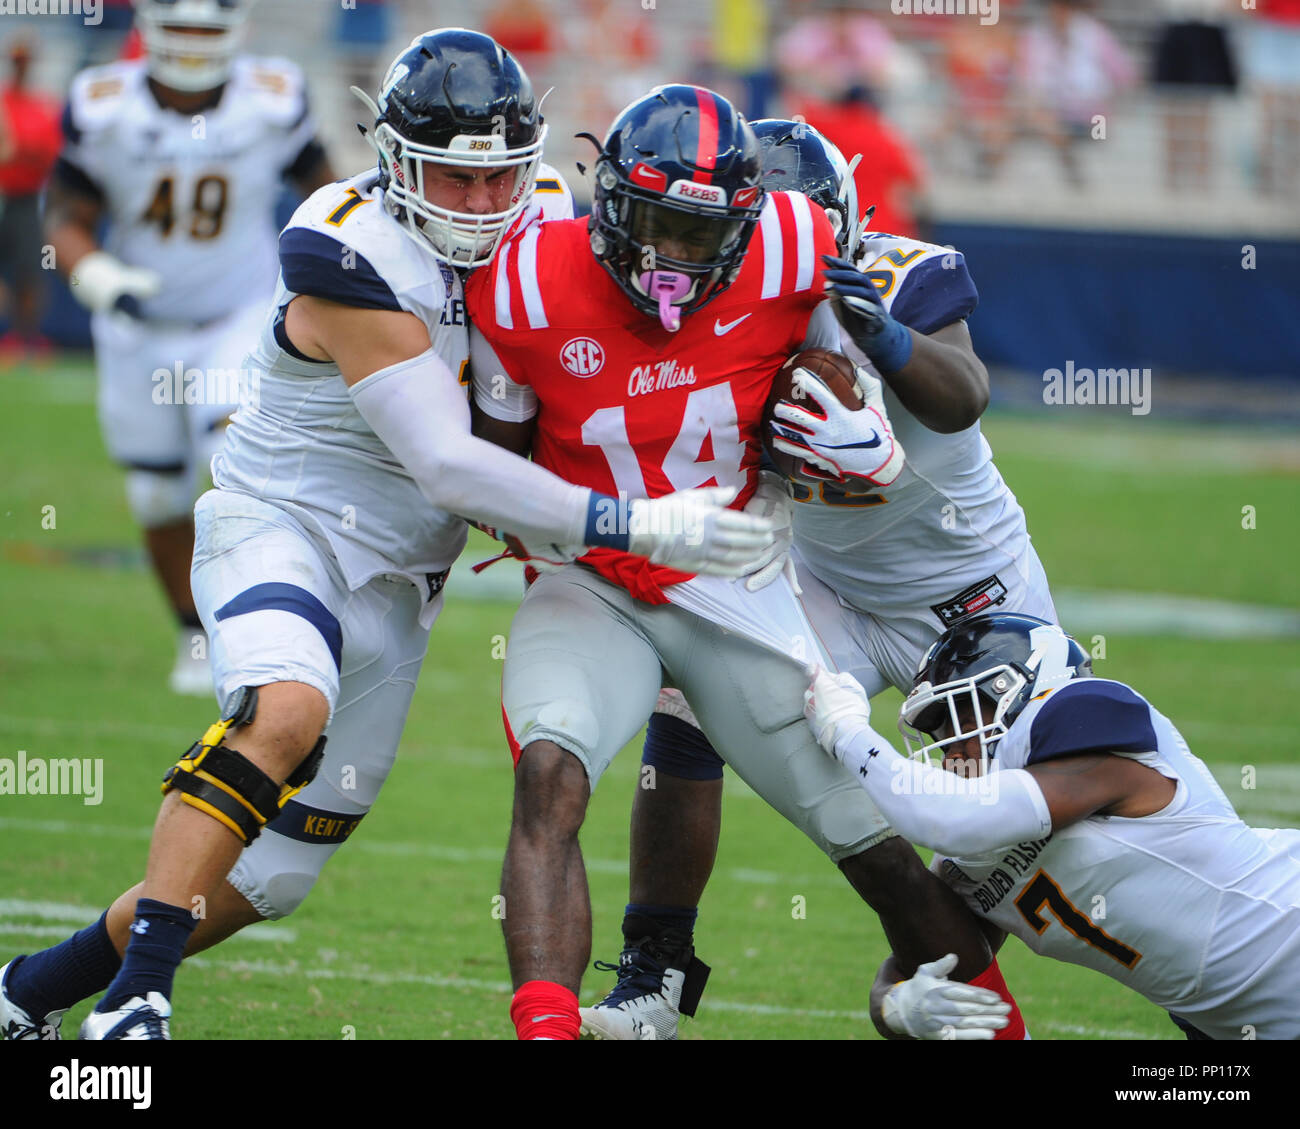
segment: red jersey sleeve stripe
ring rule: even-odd
[[[526,325],[527,309],[523,291],[521,261],[523,249],[523,239],[516,239],[511,242],[512,254],[505,266],[507,280],[509,311],[512,327]]]
[[[697,170],[693,177],[694,181],[706,184],[712,184],[712,171],[716,166],[719,129],[718,109],[713,93],[701,88],[695,88],[700,111],[700,118],[698,148],[695,163]]]
[[[759,229],[762,241],[763,255],[763,277],[760,298],[765,300],[779,295],[783,258],[783,248],[780,219],[776,209],[775,196],[769,195],[760,216]]]
[[[775,208],[779,222],[782,257],[779,287],[779,293],[789,293],[793,289],[797,275],[798,241],[791,194],[785,192],[773,193]]]
[[[811,287],[815,271],[815,239],[810,202],[806,196],[797,193],[787,196],[792,209],[795,228],[796,246],[796,275],[794,288],[796,292],[807,290]]]
[[[540,225],[533,225],[519,242],[518,260],[521,286],[529,327],[533,329],[543,329],[548,327],[538,276],[537,261],[537,243],[541,232]]]
[[[513,329],[513,319],[510,306],[510,291],[508,267],[510,258],[514,250],[514,241],[508,241],[502,247],[496,257],[493,267],[495,274],[494,299],[496,324],[503,329]]]

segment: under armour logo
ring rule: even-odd
[[[141,920],[133,922],[129,928],[131,932],[142,936],[148,932],[149,922]]]

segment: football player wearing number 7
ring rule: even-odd
[[[949,630],[925,653],[898,722],[913,757],[904,759],[871,726],[868,699],[851,675],[819,672],[806,696],[806,715],[823,748],[850,770],[898,832],[936,852],[931,868],[980,916],[996,948],[1011,933],[1038,953],[1105,973],[1168,1011],[1176,1024],[1193,1039],[1300,1039],[1300,830],[1259,830],[1247,826],[1172,723],[1129,686],[1093,676],[1086,653],[1058,627],[1021,614],[979,616]],[[888,1037],[940,1038],[985,1033],[1002,1024],[1002,1004],[954,998],[943,961],[904,979],[892,954],[880,969],[872,996],[873,1019]]]
[[[835,251],[834,233],[825,214],[799,192],[764,192],[758,143],[749,125],[726,100],[709,90],[681,85],[661,87],[624,109],[598,150],[592,219],[538,225],[505,243],[490,269],[476,274],[467,287],[477,431],[580,484],[638,499],[713,484],[739,489],[738,506],[756,495],[762,413],[775,372],[801,347],[838,345],[839,328],[824,297],[819,257]],[[803,662],[772,642],[781,624],[816,644],[778,564],[760,590],[649,565],[608,550],[597,550],[533,582],[512,624],[503,677],[503,712],[516,767],[514,813],[503,874],[505,940],[514,988],[511,1016],[520,1038],[577,1038],[580,1026],[577,995],[591,946],[590,906],[578,835],[592,790],[612,758],[646,723],[665,677],[687,695],[711,739],[749,785],[824,851],[879,914],[892,943],[917,964],[956,951],[962,975],[975,976],[989,964],[988,948],[972,915],[879,820],[851,775],[822,756],[802,719]],[[874,416],[876,443],[856,449],[854,467],[867,481],[890,483],[903,460],[882,413]]]

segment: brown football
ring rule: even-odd
[[[800,367],[808,369],[820,378],[844,406],[859,411],[863,402],[856,382],[853,362],[842,353],[822,348],[809,348],[791,357],[776,374],[764,413],[762,432],[767,453],[780,471],[790,478],[816,482],[822,480],[804,475],[802,460],[772,448],[770,426],[775,405],[781,399],[798,406],[810,406],[806,397],[793,383],[793,370]]]

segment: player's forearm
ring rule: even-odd
[[[910,359],[899,371],[882,375],[902,404],[925,426],[935,432],[945,434],[959,432],[971,426],[980,418],[988,403],[988,376],[982,363],[972,352],[909,329],[913,346]]]
[[[98,249],[94,231],[73,220],[56,216],[46,225],[46,241],[53,250],[55,268],[66,277],[70,276],[80,261]]]
[[[72,195],[52,183],[47,194],[44,228],[46,242],[53,248],[55,268],[66,277],[70,275],[79,261],[99,248],[96,233],[102,210],[91,201]]]
[[[1051,832],[1051,816],[1040,788],[1029,773],[1023,770],[1001,771],[971,779],[900,756],[882,736],[866,724],[836,742],[835,754],[854,774],[893,828],[912,843],[954,856],[975,856],[1022,840],[1039,838]]]
[[[610,511],[610,500],[566,481],[539,466],[469,434],[468,408],[461,390],[443,362],[430,352],[378,371],[350,388],[355,404],[367,423],[408,471],[431,503],[471,520],[508,531],[526,540],[567,545],[603,544],[626,549],[626,524]]]

